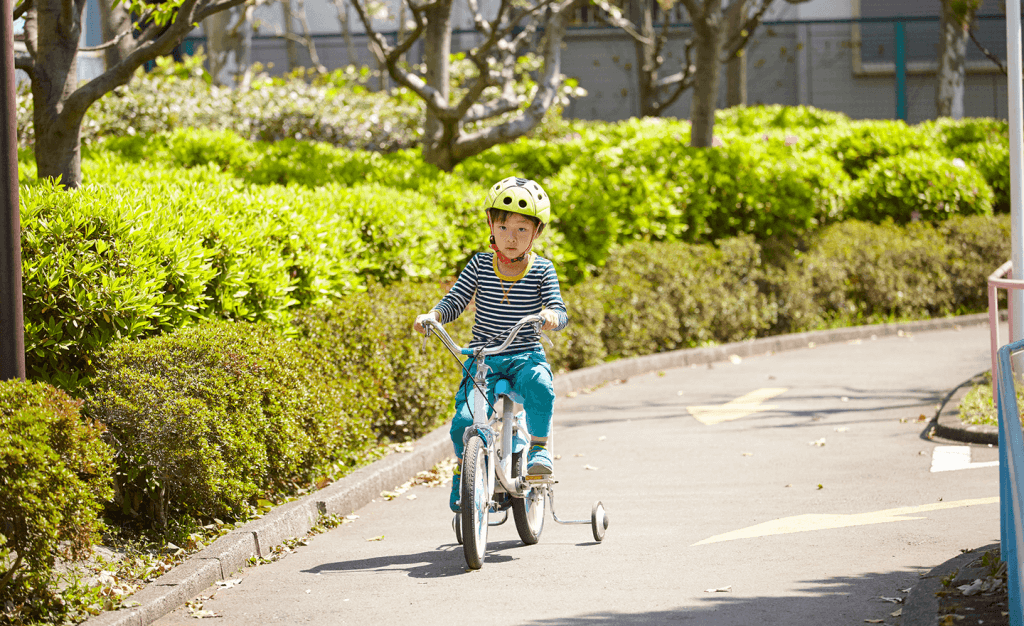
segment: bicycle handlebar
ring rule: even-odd
[[[457,345],[446,331],[441,323],[433,319],[424,320],[425,335],[429,335],[432,330],[437,332],[438,336],[447,347],[454,352],[468,356],[480,354],[484,356],[489,356],[503,352],[514,340],[522,328],[530,324],[544,324],[544,318],[537,314],[525,316],[507,331],[508,335],[501,345],[495,348],[484,347],[477,349],[467,348]]]

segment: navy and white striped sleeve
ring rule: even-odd
[[[447,324],[452,323],[463,313],[477,291],[479,280],[479,253],[471,258],[451,289],[434,308],[441,314],[441,324]]]
[[[568,320],[567,309],[561,296],[559,280],[553,264],[549,261],[546,266],[540,285],[540,293],[543,307],[550,310],[555,311],[558,318],[558,325],[554,330],[559,331],[565,328],[568,324]]]

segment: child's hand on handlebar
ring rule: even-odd
[[[559,322],[557,314],[553,311],[549,309],[544,309],[538,314],[543,318],[544,322],[541,330],[551,330],[556,328]]]
[[[440,315],[438,311],[432,309],[432,311],[417,316],[414,323],[413,327],[416,332],[423,334],[425,334],[426,330],[425,328],[426,320],[431,319],[440,323]]]

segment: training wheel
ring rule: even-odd
[[[597,543],[602,541],[609,523],[607,513],[602,503],[598,500],[593,506],[591,519],[593,535]]]
[[[458,544],[461,545],[463,544],[463,538],[461,524],[461,514],[456,513],[453,518],[452,523],[453,529],[455,533]]]

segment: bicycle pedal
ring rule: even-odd
[[[538,484],[554,484],[558,482],[553,479],[553,475],[549,474],[544,474],[540,475],[525,475],[524,479],[526,482]]]

